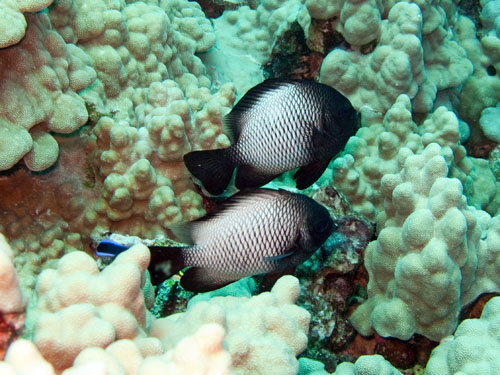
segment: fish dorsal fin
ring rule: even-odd
[[[168,229],[173,233],[178,241],[187,244],[191,245],[193,244],[193,240],[191,230],[191,222],[178,222],[173,224],[169,225]]]
[[[241,133],[244,122],[242,118],[244,114],[256,106],[261,99],[267,94],[271,93],[284,87],[295,83],[295,80],[283,78],[270,78],[255,86],[249,90],[244,95],[227,115],[223,118],[223,130],[231,139],[234,143],[238,140]]]

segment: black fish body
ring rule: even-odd
[[[183,158],[189,171],[202,182],[203,186],[212,194],[221,194],[226,188],[232,176],[234,169],[238,168],[235,184],[238,189],[252,188],[262,186],[284,172],[301,167],[294,177],[299,189],[304,189],[316,181],[324,171],[332,157],[342,149],[350,136],[354,134],[357,115],[348,99],[329,86],[306,80],[278,79],[269,79],[249,90],[224,119],[225,129],[234,141],[233,145],[226,149],[189,152]]]
[[[188,230],[192,244],[190,247],[176,248],[151,247],[152,256],[150,268],[153,282],[160,282],[182,268],[190,267],[181,278],[181,284],[185,289],[195,291],[206,291],[215,289],[246,276],[281,271],[295,267],[311,256],[316,249],[325,241],[334,229],[334,224],[326,208],[304,195],[291,193],[283,190],[258,189],[238,193],[224,202],[215,212],[189,224]]]

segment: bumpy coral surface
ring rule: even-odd
[[[433,340],[439,340],[453,331],[458,323],[459,309],[483,292],[498,290],[500,280],[494,272],[498,266],[497,261],[491,262],[491,257],[495,257],[499,245],[497,232],[498,218],[491,220],[488,214],[468,206],[459,180],[448,178],[447,154],[441,154],[441,148],[436,144],[429,144],[421,155],[414,155],[409,149],[403,148],[399,151],[398,159],[402,168],[398,174],[388,174],[383,177],[381,187],[384,198],[385,211],[377,217],[378,238],[367,246],[365,257],[365,266],[369,272],[368,300],[356,310],[351,319],[357,330],[366,335],[376,331],[382,336],[393,336],[407,341],[414,333],[419,333]]]
[[[97,226],[96,232],[104,232],[110,229],[148,237],[164,233],[164,230],[176,222],[193,220],[203,215],[202,197],[194,191],[189,174],[182,161],[182,156],[191,150],[227,147],[230,143],[228,137],[222,133],[222,114],[234,99],[233,86],[229,84],[222,86],[218,94],[212,94],[208,88],[199,87],[197,77],[187,73],[181,77],[182,89],[174,80],[153,83],[141,93],[146,100],[135,107],[136,120],[132,121],[122,120],[114,120],[109,117],[102,117],[97,123],[88,144],[96,171],[96,177],[102,181],[103,187],[100,198],[93,210],[87,211],[86,215],[93,228]],[[126,219],[134,219],[134,229],[128,228]],[[118,226],[114,226],[113,222],[118,222]],[[141,221],[144,225],[138,226]]]
[[[144,272],[149,262],[149,250],[143,245],[134,247],[129,251],[121,254],[112,265],[100,273],[94,260],[83,252],[74,252],[62,258],[56,270],[46,270],[41,274],[36,287],[38,298],[33,335],[34,342],[44,356],[58,371],[70,367],[76,357],[83,349],[93,347],[105,348],[116,340],[145,337],[146,315],[144,296],[141,288],[146,281]]]
[[[0,288],[1,292],[0,307],[0,312],[4,314],[13,313],[20,313],[24,311],[26,303],[26,301],[19,287],[19,280],[12,261],[13,253],[4,236],[0,233]]]
[[[486,304],[481,315],[480,319],[469,319],[462,322],[453,335],[445,338],[438,347],[434,349],[425,371],[425,375],[445,375],[458,374],[471,375],[480,373],[485,375],[496,374],[500,372],[500,361],[498,354],[500,347],[499,332],[500,316],[497,311],[500,311],[500,297],[495,297]]]
[[[355,136],[350,138],[344,150],[344,155],[333,161],[333,182],[347,197],[356,210],[369,218],[374,220],[379,212],[383,210],[383,198],[380,186],[384,175],[398,172],[402,164],[398,157],[399,150],[404,147],[418,154],[430,143],[436,143],[445,148],[450,157],[450,175],[459,179],[463,184],[469,204],[477,208],[485,209],[492,215],[496,214],[499,208],[499,190],[500,186],[486,160],[467,157],[465,148],[460,143],[459,123],[455,114],[444,107],[439,107],[418,127],[412,120],[412,107],[408,96],[402,94],[380,120],[379,115],[369,110],[363,112],[362,126]]]
[[[8,370],[15,374],[35,366],[46,369],[48,373],[79,374],[86,369],[97,368],[109,371],[120,368],[126,369],[127,373],[148,374],[152,372],[180,372],[188,374],[267,374],[268,362],[273,361],[275,374],[290,374],[298,371],[297,356],[306,348],[310,314],[295,304],[301,289],[297,279],[291,276],[280,278],[271,291],[252,297],[215,297],[191,303],[186,312],[155,320],[147,311],[153,304],[150,282],[145,271],[151,254],[145,245],[136,245],[118,256],[110,266],[100,272],[95,261],[85,253],[77,251],[62,257],[56,269],[43,271],[37,283],[36,309],[30,310],[28,318],[28,329],[33,338],[34,345],[23,339],[9,349],[4,363],[0,363],[0,370]],[[19,361],[22,355],[29,356],[26,361]],[[9,284],[19,294],[19,289]],[[15,298],[8,300],[13,303]]]
[[[59,152],[58,143],[50,133],[72,133],[87,122],[88,114],[83,100],[77,93],[92,84],[96,78],[95,70],[90,66],[90,59],[83,51],[74,45],[66,44],[58,33],[50,29],[50,22],[46,13],[28,16],[30,25],[26,34],[21,42],[10,48],[0,50],[0,111],[0,170],[9,169],[21,159],[28,168],[34,171],[46,170],[56,162]]]
[[[186,313],[171,316],[157,320],[152,324],[150,332],[152,336],[161,338],[163,345],[168,347],[177,341],[177,338],[197,329],[200,324],[215,322],[225,327],[227,331],[225,343],[232,358],[232,366],[234,374],[248,375],[253,374],[267,374],[269,370],[268,363],[274,363],[273,374],[282,375],[296,373],[298,369],[298,363],[296,358],[307,346],[307,333],[310,317],[307,311],[294,305],[301,291],[297,279],[291,276],[283,276],[275,285],[270,292],[264,293],[254,297],[214,297],[207,302],[203,301],[191,303]]]
[[[485,291],[499,291],[500,197],[496,151],[487,156],[497,141],[495,123],[487,116],[500,100],[499,0],[485,0],[476,5],[446,0],[328,0],[199,1],[175,0],[0,0],[0,228],[13,249],[0,240],[1,268],[4,291],[0,300],[1,345],[5,348],[17,335],[24,319],[25,294],[39,299],[28,310],[27,334],[36,344],[21,339],[12,345],[0,367],[0,373],[127,374],[174,373],[197,374],[326,374],[320,367],[302,368],[295,358],[306,348],[309,313],[296,305],[299,287],[295,278],[280,279],[271,292],[245,297],[218,297],[192,301],[186,312],[156,320],[149,315],[153,294],[145,272],[148,255],[145,246],[134,247],[101,272],[92,258],[76,250],[91,250],[91,243],[113,231],[147,238],[168,235],[172,224],[201,217],[211,201],[195,186],[181,159],[190,150],[227,147],[230,143],[222,128],[222,119],[239,95],[263,79],[263,65],[272,62],[276,44],[285,43],[290,30],[311,48],[319,34],[325,43],[314,59],[316,70],[321,65],[320,80],[342,91],[361,112],[361,127],[318,185],[332,184],[347,197],[355,210],[377,223],[377,233],[364,254],[369,275],[368,298],[351,318],[358,331],[408,339],[416,332],[438,341],[455,330],[461,308]],[[428,373],[496,373],[495,360],[476,338],[481,332],[494,349],[495,308],[488,307],[479,323],[464,323],[453,338],[447,337],[429,364]],[[397,374],[396,370],[380,357],[362,357],[354,364],[339,364],[336,374]],[[310,300],[325,303],[334,290],[322,290]],[[201,9],[220,8],[218,19],[208,19]],[[334,321],[323,317],[325,332],[332,332]]]
[[[0,232],[0,326],[0,357],[4,356],[6,351],[9,346],[17,337],[20,333],[24,323],[27,300],[20,288],[19,281],[12,259],[14,255],[4,236]]]
[[[334,1],[314,0],[307,0],[305,3],[311,17],[315,19],[324,20],[330,19],[334,20],[336,30],[342,34],[348,43],[355,46],[362,46],[379,38],[381,30],[381,12],[382,4],[374,1],[346,1],[338,0]]]
[[[372,53],[366,54],[356,51],[347,51],[340,49],[335,49],[326,56],[321,68],[321,81],[339,90],[350,99],[354,107],[359,110],[366,106],[372,110],[384,113],[388,110],[400,94],[405,94],[412,98],[415,111],[425,113],[432,109],[437,91],[458,86],[463,83],[472,71],[472,65],[467,58],[462,47],[452,40],[442,27],[435,26],[436,30],[425,36],[427,24],[423,20],[425,10],[414,4],[400,2],[391,8],[386,19],[381,22],[380,39]],[[422,39],[427,42],[422,44]]]
[[[117,340],[104,349],[97,347],[87,348],[77,355],[72,367],[61,372],[65,375],[104,374],[110,373],[123,375],[128,374],[146,375],[154,373],[180,373],[188,375],[209,375],[214,374],[227,375],[231,374],[230,366],[231,360],[228,352],[223,349],[222,344],[224,336],[224,330],[221,326],[214,324],[202,326],[195,334],[185,337],[174,349],[163,354],[159,351],[156,356],[145,357],[145,350],[149,350],[150,354],[152,348],[140,349],[132,340]],[[22,339],[15,342],[10,348],[3,362],[0,362],[0,374],[19,375],[29,373],[34,374],[55,375],[61,373],[55,369],[50,362],[45,359],[34,344],[30,341]]]
[[[460,17],[456,25],[456,33],[461,44],[465,49],[474,66],[474,73],[469,77],[460,93],[460,104],[459,113],[460,117],[470,125],[472,129],[472,136],[478,137],[477,132],[480,131],[479,122],[482,111],[486,108],[491,107],[495,107],[500,100],[500,54],[500,39],[498,36],[489,34],[485,35],[480,39],[476,38],[477,31],[472,21],[466,17]]]
[[[4,48],[16,44],[21,40],[25,33],[27,21],[23,15],[24,12],[35,12],[43,9],[50,5],[54,0],[4,0],[0,5],[0,11],[2,15],[0,22],[0,48]]]

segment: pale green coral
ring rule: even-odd
[[[474,72],[465,83],[460,93],[460,101],[459,116],[471,126],[473,137],[479,130],[479,124],[481,113],[485,108],[494,107],[500,100],[500,78],[497,72],[500,72],[500,39],[493,35],[486,35],[479,39],[476,36],[476,29],[472,21],[466,17],[460,17],[456,24],[455,31],[458,37],[460,43],[466,50],[474,66]]]
[[[413,111],[427,113],[433,108],[438,90],[453,88],[461,85],[472,72],[472,64],[468,59],[464,50],[445,29],[446,19],[444,11],[440,12],[425,2],[416,4],[401,2],[391,7],[387,16],[380,24],[380,37],[374,51],[366,55],[356,50],[350,51],[335,49],[327,55],[322,64],[320,78],[322,82],[336,88],[349,98],[356,109],[361,110],[365,107],[383,113],[387,111],[400,94],[406,94],[412,99]],[[435,21],[431,21],[434,16],[438,16]]]
[[[355,136],[351,137],[345,146],[344,155],[333,162],[333,182],[346,196],[355,209],[372,220],[383,210],[383,200],[380,186],[383,175],[396,172],[400,169],[399,150],[404,147],[418,154],[430,143],[437,143],[449,150],[450,163],[450,176],[460,179],[464,186],[469,203],[479,209],[486,209],[492,216],[498,211],[499,185],[485,160],[468,157],[464,147],[460,145],[459,123],[455,114],[444,107],[439,107],[418,127],[412,120],[412,107],[408,96],[401,95],[382,118],[379,114],[366,108],[362,112],[362,126]]]
[[[425,375],[449,375],[453,374],[468,375],[474,375],[478,374],[489,375],[499,374],[500,370],[500,360],[498,353],[500,350],[499,329],[500,325],[500,297],[493,297],[485,306],[481,315],[480,319],[468,319],[463,321],[458,327],[453,336],[446,337],[442,341],[432,352],[425,371]]]
[[[0,170],[8,169],[26,156],[25,165],[32,170],[37,171],[45,170],[54,164],[58,156],[58,144],[50,133],[72,133],[86,123],[88,116],[84,101],[77,93],[92,84],[95,80],[96,76],[89,59],[78,47],[66,44],[59,34],[50,29],[50,23],[46,14],[28,15],[30,26],[22,41],[8,49],[0,49],[0,59],[3,63],[0,68],[0,131],[6,136],[12,136],[10,146],[0,148]],[[13,141],[19,142],[17,147]]]
[[[27,21],[23,15],[26,12],[35,12],[43,9],[52,4],[53,0],[3,0],[0,4],[0,12],[2,16],[0,19],[0,48],[4,48],[18,43],[22,38],[24,36],[27,25]]]
[[[86,213],[88,227],[95,228],[94,233],[111,230],[149,237],[161,234],[175,222],[194,220],[204,214],[201,196],[193,191],[187,171],[182,163],[182,156],[193,149],[226,147],[230,145],[228,137],[222,133],[222,114],[234,99],[233,86],[229,84],[222,86],[219,92],[213,94],[206,88],[197,86],[197,77],[187,74],[179,78],[182,88],[174,80],[152,83],[149,88],[136,90],[144,101],[135,106],[135,116],[130,116],[134,122],[125,120],[118,121],[107,117],[101,117],[95,126],[89,141],[89,148],[93,150],[92,161],[103,187],[98,203]],[[90,213],[93,209],[97,216]]]
[[[380,355],[362,355],[357,359],[355,363],[345,362],[340,363],[334,372],[330,374],[324,369],[324,365],[322,363],[308,359],[303,357],[299,359],[300,367],[298,375],[399,375],[403,374]]]
[[[369,244],[366,250],[364,261],[369,274],[368,300],[355,311],[351,318],[352,323],[361,334],[368,335],[375,331],[382,336],[392,336],[406,341],[417,332],[436,341],[453,332],[458,322],[458,317],[461,307],[475,299],[480,293],[496,291],[500,286],[496,256],[498,252],[498,217],[492,220],[488,214],[468,206],[459,180],[447,178],[451,156],[450,149],[443,149],[433,142],[418,155],[405,148],[400,149],[398,157],[401,170],[397,173],[383,175],[380,188],[384,199],[384,210],[377,217],[378,239]]]

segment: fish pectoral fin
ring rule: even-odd
[[[279,175],[271,174],[266,174],[261,171],[256,170],[253,166],[249,165],[243,165],[238,168],[236,175],[235,183],[236,187],[240,190],[259,187],[264,185],[271,181]]]
[[[323,173],[327,167],[330,161],[329,159],[322,160],[316,161],[302,167],[296,172],[293,178],[296,180],[296,187],[301,190],[306,188],[312,185]]]
[[[288,251],[285,253],[272,256],[264,257],[264,260],[270,262],[274,262],[289,258],[296,254],[298,252],[300,252],[301,246],[301,240],[302,236],[301,236],[300,232],[297,232],[294,239],[290,244]],[[288,264],[286,262],[282,264],[284,265]]]
[[[293,251],[287,252],[287,253],[274,256],[272,256],[264,257],[264,260],[270,262],[279,261],[283,259],[287,258],[291,256],[295,253],[295,250],[291,250]]]
[[[221,288],[243,277],[242,275],[228,274],[214,270],[200,267],[191,267],[182,275],[180,282],[181,286],[186,290],[194,292],[206,292]]]

